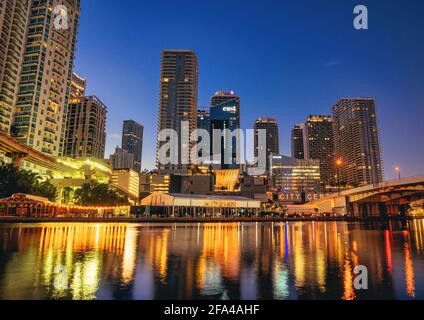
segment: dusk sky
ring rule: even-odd
[[[122,120],[133,119],[144,125],[143,168],[154,168],[159,93],[160,61],[162,49],[193,49],[197,53],[199,65],[199,106],[209,105],[210,97],[218,90],[234,90],[241,98],[241,120],[243,128],[251,128],[255,119],[261,116],[276,117],[279,123],[282,153],[290,156],[290,127],[305,120],[309,114],[330,114],[332,105],[341,97],[375,97],[377,102],[386,179],[394,178],[396,165],[401,166],[403,176],[424,174],[424,0],[397,1],[303,0],[290,1],[276,0],[239,1],[197,0],[178,1],[152,0],[124,0],[119,2],[108,0],[83,0],[76,56],[76,72],[88,80],[88,93],[97,96],[108,106],[106,158],[121,141]],[[353,8],[360,4],[367,5],[369,12],[369,30],[355,31]]]

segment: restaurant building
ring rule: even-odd
[[[146,207],[146,215],[151,208],[151,213],[179,217],[183,216],[198,217],[211,217],[250,216],[259,214],[262,202],[242,197],[219,196],[211,195],[198,195],[176,194],[166,194],[155,192],[141,201],[141,206]]]

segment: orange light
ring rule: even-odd
[[[342,164],[342,160],[338,159],[340,160],[336,160],[338,161],[336,162],[337,166],[341,166]]]

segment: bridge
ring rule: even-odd
[[[11,159],[13,164],[17,167],[20,167],[22,161],[26,161],[34,164],[51,171],[58,172],[71,172],[75,169],[58,162],[56,159],[36,150],[22,144],[15,139],[5,133],[0,131],[0,153],[4,153],[7,157]]]
[[[409,204],[417,201],[424,200],[424,175],[395,180],[393,180],[348,190],[338,193],[313,201],[309,204],[314,206],[321,212],[344,214],[360,217],[373,216],[392,216],[405,215]]]

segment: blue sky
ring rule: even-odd
[[[162,49],[194,49],[199,59],[199,105],[208,105],[213,92],[223,89],[234,90],[241,98],[241,120],[243,128],[251,128],[255,119],[261,116],[276,117],[279,122],[282,154],[290,155],[290,126],[305,120],[309,114],[330,113],[331,106],[341,97],[375,97],[377,101],[386,179],[395,177],[394,166],[402,166],[402,175],[409,176],[424,173],[424,105],[424,1],[373,0],[369,1],[333,0],[248,0],[201,0],[174,1],[162,0],[123,0],[118,2],[109,0],[83,0],[76,56],[76,71],[88,80],[88,94],[97,95],[108,107],[106,157],[120,144],[123,119],[133,119],[145,125],[143,156],[144,168],[154,168],[156,129],[159,93],[160,58]],[[353,28],[353,8],[359,4],[367,5],[369,12],[369,30],[358,31]]]

